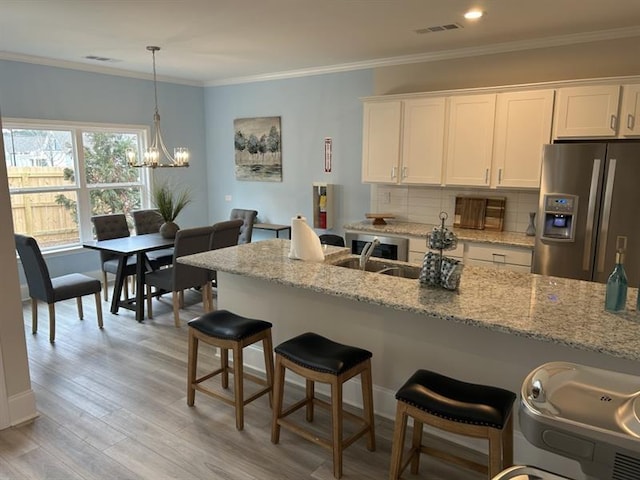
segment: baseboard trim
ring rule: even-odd
[[[31,421],[39,416],[36,407],[35,395],[32,389],[31,389],[9,397],[8,401],[10,426],[16,426]]]

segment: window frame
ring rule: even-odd
[[[42,247],[43,254],[68,251],[82,248],[82,242],[94,239],[91,217],[90,191],[102,188],[141,187],[141,208],[150,208],[150,197],[148,192],[153,181],[153,172],[146,168],[140,168],[140,182],[104,183],[88,185],[86,181],[83,134],[96,132],[101,133],[124,133],[137,135],[139,140],[139,150],[144,151],[147,147],[151,129],[146,125],[86,122],[34,119],[3,117],[2,122],[3,129],[20,129],[69,131],[71,135],[75,174],[75,185],[62,185],[34,188],[9,189],[10,196],[24,194],[44,192],[76,192],[79,226],[79,242],[62,246]]]

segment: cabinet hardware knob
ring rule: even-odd
[[[632,114],[628,114],[627,123],[627,128],[630,130],[632,130],[634,126],[635,121],[634,123],[635,118]]]
[[[610,128],[615,131],[616,129],[616,115],[611,115]]]

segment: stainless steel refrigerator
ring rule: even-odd
[[[532,272],[547,275],[578,279],[606,282],[614,266],[616,250],[625,246],[624,266],[630,286],[638,287],[640,283],[640,142],[628,141],[606,143],[570,143],[546,145],[544,149],[539,207],[536,219],[536,237]]]

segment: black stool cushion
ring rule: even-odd
[[[473,384],[456,380],[437,373],[425,370],[418,370],[413,375],[396,393],[396,399],[412,405],[433,415],[449,420],[463,423],[481,425],[502,429],[513,405],[516,395],[509,391],[496,387]]]
[[[329,373],[337,375],[351,368],[372,357],[372,353],[363,349],[337,343],[315,333],[307,332],[282,343],[275,348],[276,353],[303,367],[316,371]]]
[[[188,326],[212,337],[228,340],[240,340],[268,329],[273,325],[269,322],[243,317],[235,314],[227,310],[217,310],[205,314],[195,319],[188,322]]]

